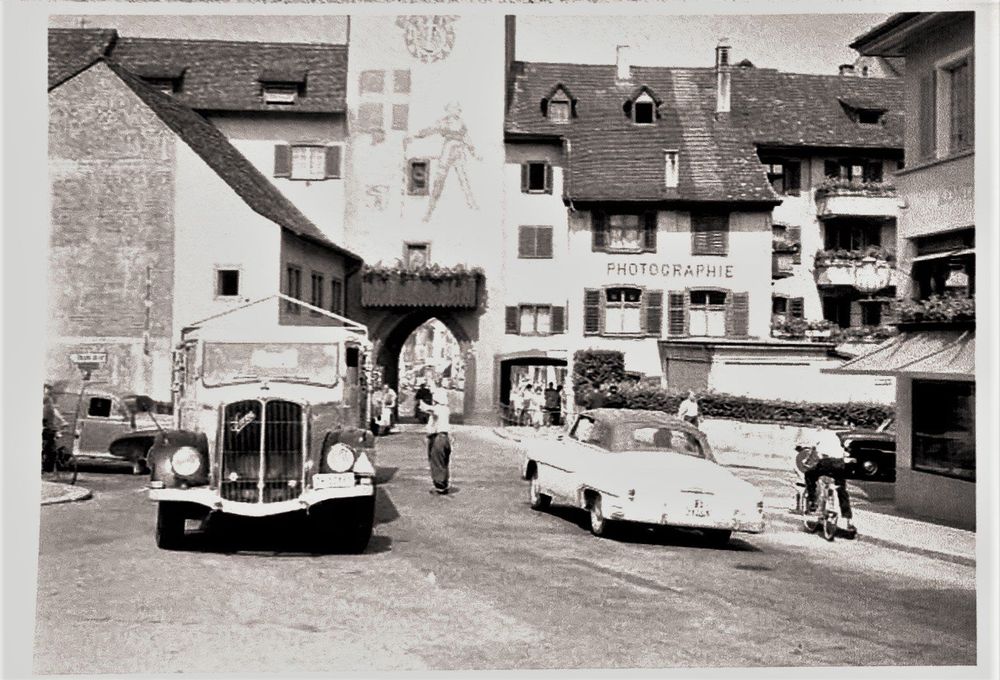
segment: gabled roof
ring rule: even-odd
[[[903,150],[902,82],[898,79],[789,74],[766,68],[731,68],[731,113],[716,114],[716,71],[712,68],[633,67],[629,83],[616,82],[615,66],[518,62],[512,70],[513,98],[507,114],[506,131],[509,138],[558,136],[569,141],[566,197],[572,200],[778,202],[756,154],[758,146],[826,147]],[[537,102],[549,92],[554,82],[572,88],[578,100],[577,115],[569,125],[553,123],[539,114]],[[635,126],[623,112],[622,105],[643,86],[661,96],[660,118],[654,126]],[[882,125],[862,125],[854,120],[840,100],[886,109]],[[679,150],[681,167],[679,187],[665,188],[663,150]]]
[[[565,197],[577,201],[661,201],[778,202],[745,130],[732,124],[727,116],[715,117],[715,74],[713,69],[675,69],[634,66],[630,83],[616,82],[616,66],[543,63],[522,63],[514,69],[513,98],[506,119],[506,131],[512,138],[523,135],[560,136],[569,141],[568,179]],[[537,104],[557,81],[572,89],[579,101],[576,116],[569,125],[555,123],[541,116]],[[664,99],[656,125],[636,126],[623,111],[623,105],[643,84]],[[664,187],[664,153],[666,149],[680,151],[680,182],[677,188]]]
[[[99,57],[107,55],[113,47],[117,38],[117,32],[113,29],[48,29],[48,85],[49,89],[72,77],[94,63]]]
[[[182,103],[196,110],[211,111],[283,111],[309,113],[343,113],[346,109],[347,46],[342,45],[205,40],[164,39],[120,37],[112,53],[114,59],[134,72],[139,64],[168,63],[184,67],[185,71],[180,88],[173,96]],[[289,105],[266,104],[261,95],[261,84],[274,78],[305,84],[295,104]]]
[[[359,262],[360,257],[332,242],[306,217],[263,175],[239,152],[217,128],[200,115],[177,101],[175,97],[164,94],[150,87],[138,77],[111,59],[100,57],[97,61],[103,62],[128,87],[186,144],[254,211],[295,235]]]

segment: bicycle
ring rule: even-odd
[[[816,507],[811,513],[807,507],[806,485],[804,479],[800,479],[795,482],[796,496],[795,512],[803,516],[803,522],[806,530],[812,533],[822,530],[822,534],[826,540],[832,542],[837,534],[841,511],[838,495],[839,486],[831,476],[823,475],[817,480]],[[807,459],[811,452],[808,447],[803,447],[796,460],[797,471],[804,476],[805,470],[803,461]],[[852,528],[847,537],[856,539],[857,532]],[[845,458],[845,462],[856,462],[851,458]]]
[[[77,481],[78,473],[78,464],[76,456],[64,446],[58,444],[61,432],[56,430],[52,435],[51,441],[47,447],[44,441],[45,436],[43,433],[42,466],[42,479],[50,482],[73,485]]]

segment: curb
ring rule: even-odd
[[[62,485],[62,490],[60,494],[52,497],[42,498],[40,505],[49,505],[87,500],[92,497],[92,493],[88,488],[74,486]]]

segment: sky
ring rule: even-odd
[[[840,64],[853,62],[857,54],[847,46],[851,40],[887,18],[889,14],[717,15],[638,15],[633,13],[613,15],[518,16],[516,54],[518,60],[609,64],[615,61],[616,45],[630,45],[633,65],[710,66],[714,63],[714,49],[721,37],[729,38],[733,62],[747,58],[758,66],[803,73],[836,74]],[[54,26],[116,27],[122,35],[154,37],[176,37],[344,43],[348,26],[344,16],[282,16],[273,14],[266,16],[52,16],[50,23]]]

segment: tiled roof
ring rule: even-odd
[[[48,33],[48,87],[51,88],[70,78],[94,63],[96,59],[107,54],[114,45],[117,35],[115,29],[84,29],[50,29]]]
[[[140,74],[163,63],[184,71],[180,89],[172,95],[182,103],[197,110],[238,111],[291,111],[307,113],[336,113],[346,111],[347,48],[343,45],[202,40],[164,39],[120,37],[112,53],[113,58],[134,72]],[[291,105],[265,104],[261,95],[261,81],[275,74],[290,74],[297,80],[305,79],[305,86],[296,103]]]
[[[263,175],[238,151],[218,129],[204,118],[172,97],[147,86],[141,79],[110,59],[104,59],[109,67],[149,108],[226,182],[251,209],[285,229],[305,239],[335,251],[342,255],[360,261],[360,257],[332,242],[306,217]]]
[[[732,113],[733,119],[749,129],[755,142],[764,145],[828,147],[886,148],[903,150],[903,82],[896,78],[869,78],[852,76],[791,74],[769,69],[738,69],[733,75]],[[884,109],[883,124],[873,125],[859,124],[848,115],[840,101],[859,108]]]
[[[710,68],[633,67],[629,83],[616,82],[615,66],[518,62],[515,67],[512,101],[507,113],[506,130],[509,135],[560,135],[569,141],[567,196],[576,201],[599,200],[777,201],[755,152],[758,144],[824,147],[902,148],[902,85],[899,80],[786,74],[770,69],[732,68],[731,114],[716,114],[716,73]],[[643,84],[665,100],[659,108],[662,117],[652,126],[635,126],[621,109],[626,100]],[[558,82],[571,89],[577,99],[576,115],[568,125],[551,122],[541,114],[541,102]],[[886,105],[885,125],[862,125],[853,121],[839,99]],[[680,177],[677,189],[665,188],[663,150],[680,151]]]

